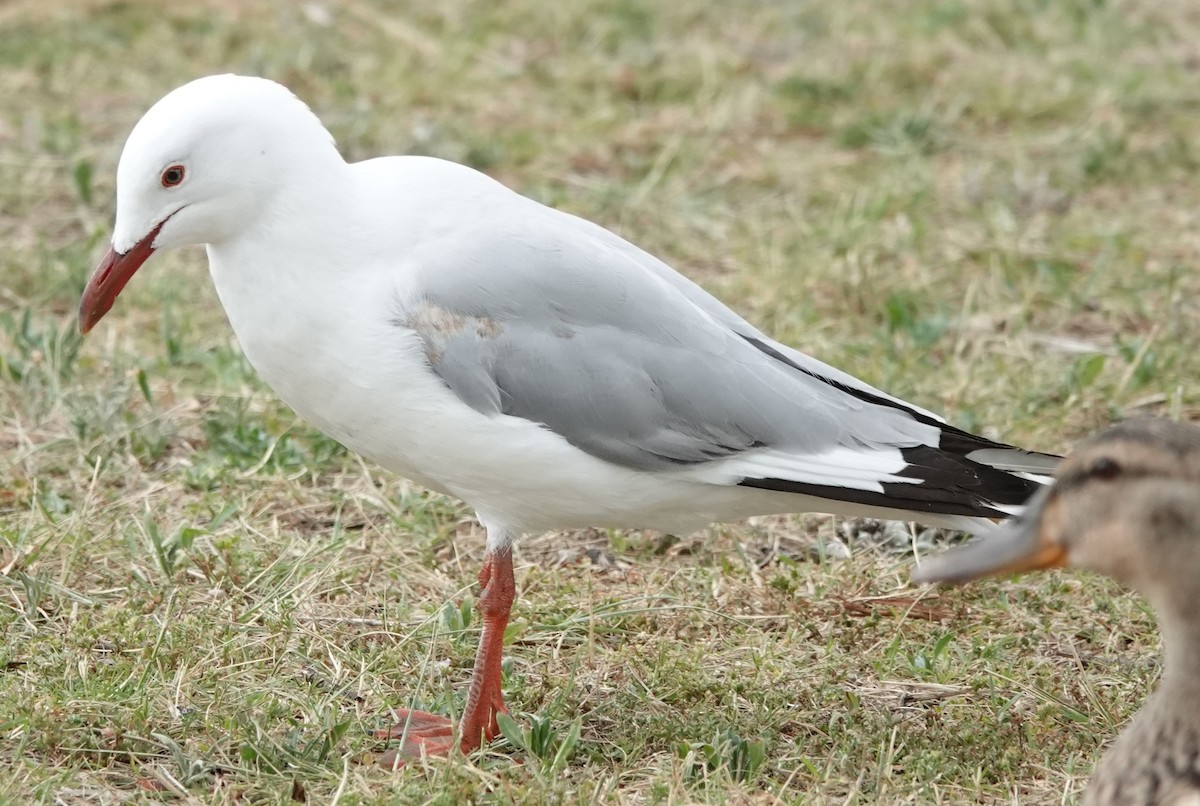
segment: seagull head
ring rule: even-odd
[[[231,75],[218,75],[197,79],[170,92],[147,111],[129,135],[118,164],[116,220],[111,245],[85,287],[80,309],[80,328],[85,334],[106,314],[130,278],[156,250],[194,244],[218,244],[236,238],[255,226],[280,190],[323,165],[342,163],[331,136],[312,112],[286,88],[268,79]]]

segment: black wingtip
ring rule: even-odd
[[[879,490],[868,490],[774,478],[747,478],[740,481],[740,486],[806,495],[867,506],[913,512],[991,518],[1007,518],[1010,514],[1004,507],[1022,506],[1042,485],[1038,481],[972,461],[961,455],[928,446],[917,446],[900,450],[907,467],[895,474],[915,480],[911,482],[882,482]]]
[[[907,511],[1006,519],[1009,514],[1003,507],[1021,506],[1042,486],[1040,482],[983,461],[976,461],[968,457],[975,452],[1009,454],[1029,460],[1038,471],[1051,472],[1060,457],[1020,449],[956,428],[906,404],[857,387],[853,387],[805,368],[771,345],[755,337],[743,335],[744,339],[761,351],[795,370],[829,385],[864,402],[904,412],[918,422],[939,429],[938,447],[923,445],[899,449],[908,466],[896,475],[913,478],[914,482],[881,482],[882,491],[857,489],[774,478],[747,478],[740,481],[741,486],[807,495],[869,506]]]

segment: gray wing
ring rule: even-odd
[[[422,336],[430,366],[465,403],[484,413],[513,415],[541,423],[588,453],[641,471],[707,461],[763,445],[814,455],[843,444],[910,446],[936,439],[936,430],[899,411],[879,415],[878,406],[857,399],[772,357],[752,340],[727,327],[643,265],[642,254],[618,239],[617,247],[571,225],[580,220],[540,208],[550,216],[543,220],[506,222],[510,231],[487,233],[451,250],[441,249],[435,266],[425,268],[420,283],[422,297],[396,317]],[[504,264],[471,244],[504,243]]]
[[[734,342],[698,345],[643,332],[564,319],[553,322],[460,317],[452,328],[428,329],[430,318],[445,319],[447,310],[430,301],[411,321],[422,334],[431,366],[463,401],[480,412],[516,416],[542,424],[589,454],[638,470],[657,470],[712,460],[757,447],[786,445],[793,450],[817,453],[849,436],[835,418],[783,379],[776,387],[767,382],[773,372],[749,345]],[[870,423],[871,438],[916,444],[913,437]],[[789,425],[802,421],[807,428],[790,433]]]
[[[985,449],[1023,453],[946,426],[939,419],[767,338],[711,296],[641,250],[593,224],[524,200],[518,214],[486,221],[468,244],[440,244],[436,254],[419,261],[421,298],[402,304],[396,319],[421,335],[431,367],[461,400],[483,413],[519,417],[544,425],[580,449],[605,460],[639,471],[657,471],[770,452],[803,469],[806,457],[869,455],[894,457],[880,469],[882,479],[910,470],[913,477],[902,485],[908,498],[923,484],[940,490],[929,510],[981,514],[977,501],[1020,504],[1036,485],[961,457]],[[782,472],[777,479],[750,462],[739,483],[854,500],[862,494],[839,495],[838,485],[813,485],[811,474]],[[882,496],[884,506],[912,506],[912,501],[896,502],[881,483],[868,479],[869,492]],[[939,499],[956,497],[963,487],[975,488],[970,506],[956,508]],[[503,243],[503,259],[479,246]]]

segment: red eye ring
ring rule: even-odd
[[[184,166],[179,164],[175,164],[164,169],[161,175],[161,183],[164,188],[169,188],[177,186],[183,182],[186,174]]]

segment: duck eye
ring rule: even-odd
[[[161,183],[164,188],[169,188],[179,185],[185,179],[185,171],[184,166],[176,164],[168,167],[161,173]]]
[[[1103,480],[1110,480],[1116,477],[1121,471],[1120,465],[1114,460],[1108,457],[1101,457],[1094,462],[1089,470],[1089,475],[1093,478]]]

